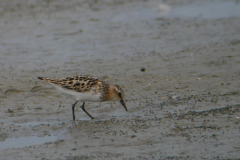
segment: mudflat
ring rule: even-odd
[[[67,159],[71,160],[88,159],[240,159],[240,101],[239,83],[240,73],[240,15],[238,11],[240,4],[236,1],[199,1],[182,0],[178,1],[168,0],[162,2],[155,0],[150,1],[102,0],[95,1],[73,0],[67,1],[53,0],[49,1],[29,0],[1,0],[0,9],[0,136],[0,159],[22,159],[26,160],[39,159]],[[60,78],[81,74],[96,76],[104,79],[111,83],[120,85],[125,92],[125,96],[128,112],[117,102],[86,102],[85,107],[96,119],[92,120],[76,105],[76,121],[72,122],[71,106],[74,102],[73,98],[59,93],[49,85],[38,80],[37,76]],[[224,4],[225,8],[221,9]]]

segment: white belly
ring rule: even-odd
[[[62,88],[61,86],[55,85],[50,83],[51,85],[61,92],[65,94],[70,95],[74,97],[75,97],[76,100],[85,101],[95,102],[99,102],[101,101],[100,96],[101,98],[101,93],[97,93],[97,94],[93,92],[78,92],[71,90]]]

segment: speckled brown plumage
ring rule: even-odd
[[[108,86],[109,84],[105,81],[97,77],[91,76],[79,75],[81,76],[76,76],[64,78],[57,79],[53,78],[48,78],[38,77],[38,79],[52,83],[60,86],[66,89],[73,90],[77,92],[88,92],[91,90],[92,90],[97,93],[100,89],[101,90],[106,94],[103,94],[101,98],[104,100],[102,101],[106,101],[106,96],[108,92]]]

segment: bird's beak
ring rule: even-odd
[[[127,107],[126,106],[124,101],[123,100],[122,98],[120,101],[121,105],[122,104],[126,111],[128,111]]]

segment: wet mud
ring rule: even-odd
[[[166,1],[107,1],[82,1],[72,0],[67,2],[56,0],[49,1],[27,0],[20,1],[16,0],[9,1],[1,0],[0,11],[0,74],[0,159],[39,159],[43,160],[52,159],[76,160],[85,159],[231,159],[240,159],[240,101],[239,83],[240,73],[240,22],[238,10],[239,5],[237,1]],[[125,93],[125,100],[128,109],[127,113],[119,102],[86,102],[85,109],[97,119],[92,120],[81,110],[79,102],[75,112],[76,122],[72,121],[71,105],[75,102],[73,98],[59,93],[53,88],[47,84],[38,80],[37,76],[61,78],[80,74],[86,74],[100,77],[111,83],[121,85]],[[207,6],[223,6],[229,6],[220,14],[213,14]],[[219,10],[213,9],[214,13]]]

